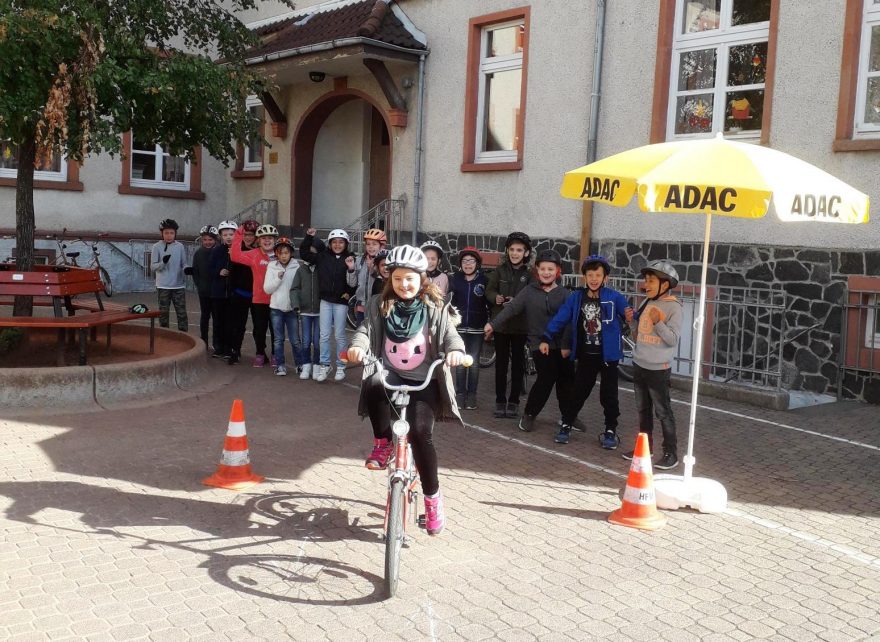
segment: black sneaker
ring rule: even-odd
[[[466,397],[465,408],[469,410],[473,410],[477,409],[477,399],[475,393],[469,393]]]
[[[215,348],[212,352],[211,355],[212,358],[224,358],[226,355],[221,351]]]
[[[578,418],[577,417],[570,425],[571,430],[582,433],[586,432],[586,428],[582,421]],[[564,423],[562,419],[560,418],[557,423],[557,426],[561,427]]]
[[[508,418],[515,418],[519,417],[519,408],[518,403],[514,403],[508,402],[506,405],[506,409],[505,416]]]
[[[673,452],[666,452],[654,463],[654,467],[661,470],[666,470],[671,469],[677,466],[679,462],[677,455]]]
[[[506,408],[507,404],[504,402],[496,402],[495,407],[493,414],[494,418],[502,418],[506,416]]]
[[[227,364],[231,366],[236,364],[239,363],[239,356],[236,354],[231,354],[227,360]]]
[[[624,460],[631,461],[634,457],[634,450],[633,450],[626,452],[621,455]]]
[[[534,429],[535,416],[523,414],[518,424],[519,429],[524,432],[530,432]]]

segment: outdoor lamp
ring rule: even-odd
[[[309,71],[309,77],[312,82],[318,83],[323,82],[326,76],[325,72],[315,71]]]

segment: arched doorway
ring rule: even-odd
[[[346,89],[328,93],[310,106],[300,121],[293,140],[291,194],[291,223],[297,233],[309,227],[328,228],[346,226],[371,207],[390,196],[392,146],[387,116],[371,97],[361,92]]]

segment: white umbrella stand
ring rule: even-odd
[[[702,267],[698,307],[693,326],[696,331],[696,345],[694,354],[693,375],[688,433],[687,453],[684,458],[684,476],[660,474],[654,476],[654,486],[657,508],[672,510],[689,507],[704,513],[716,513],[725,511],[727,503],[727,491],[721,483],[707,478],[693,477],[693,470],[695,463],[693,451],[699,380],[702,366],[702,360],[708,263],[712,213],[708,211],[705,216],[705,229]]]

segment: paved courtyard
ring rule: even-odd
[[[650,533],[610,525],[605,517],[618,506],[629,463],[597,445],[599,406],[594,394],[581,416],[591,428],[564,447],[552,443],[555,408],[547,408],[535,433],[521,434],[511,420],[491,418],[491,371],[483,371],[480,410],[466,412],[467,427],[442,424],[435,431],[448,516],[448,529],[436,539],[417,531],[404,552],[399,594],[388,601],[382,596],[384,475],[363,468],[372,433],[355,415],[357,374],[352,370],[345,384],[305,382],[247,366],[231,368],[214,359],[206,389],[182,398],[84,413],[14,417],[0,409],[3,475],[0,484],[0,638],[7,640],[85,639],[92,640],[533,640],[864,640],[880,633],[880,410],[846,402],[782,413],[701,398],[696,442],[697,474],[722,481],[730,496],[729,512],[719,515],[669,511],[666,528]],[[267,481],[243,493],[208,488],[199,483],[217,467],[232,399],[243,399],[253,467]],[[635,439],[633,393],[622,384],[622,440],[627,447]],[[686,432],[688,401],[675,392],[680,433]]]

